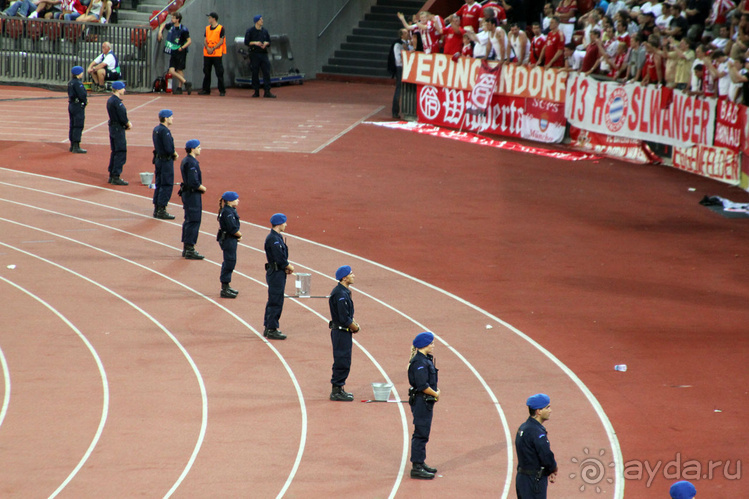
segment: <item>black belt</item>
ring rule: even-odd
[[[340,325],[342,324],[334,323],[333,321],[329,321],[329,328],[331,329],[335,329],[350,332],[350,328]]]
[[[518,473],[523,474],[529,476],[535,477],[539,476],[540,472],[542,472],[542,469],[536,470],[528,470],[518,467],[517,470]]]
[[[266,263],[265,265],[265,269],[266,271],[272,269],[276,271],[284,270],[280,268],[277,262],[273,262],[271,263]]]
[[[162,160],[174,160],[173,155],[155,155],[156,158]]]

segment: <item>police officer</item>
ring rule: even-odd
[[[262,69],[263,76],[264,98],[277,98],[271,91],[270,63],[268,56],[268,47],[271,42],[270,36],[268,32],[263,26],[264,22],[261,14],[254,17],[254,26],[248,29],[245,35],[244,43],[249,47],[250,55],[250,61],[252,76],[252,84],[254,91],[253,97],[259,97],[259,73]]]
[[[182,227],[182,237],[183,249],[182,256],[187,259],[203,260],[204,256],[197,252],[194,247],[197,241],[202,217],[202,194],[206,192],[206,188],[202,183],[202,175],[197,157],[201,154],[200,142],[196,139],[190,139],[185,146],[186,156],[182,161],[180,167],[182,179],[179,194],[182,198],[184,213],[184,221]]]
[[[536,394],[529,397],[526,403],[530,416],[520,427],[516,435],[515,444],[518,460],[518,464],[516,480],[516,491],[518,499],[546,499],[548,482],[554,483],[557,475],[557,465],[547,437],[547,432],[543,424],[551,417],[550,398],[547,394]]]
[[[127,116],[127,111],[122,101],[125,91],[125,83],[121,81],[114,81],[112,84],[112,95],[107,101],[106,106],[109,118],[109,133],[111,154],[108,168],[109,172],[109,183],[115,185],[128,185],[128,182],[120,178],[122,171],[127,159],[127,150],[126,131],[132,129],[132,125]]]
[[[264,247],[267,259],[266,268],[266,281],[268,285],[268,298],[265,310],[264,323],[264,334],[265,338],[282,340],[287,337],[278,329],[284,301],[284,293],[287,275],[293,273],[294,267],[288,263],[288,249],[281,234],[286,231],[287,217],[281,213],[276,213],[269,219],[272,227],[270,232],[266,238]]]
[[[156,186],[153,197],[154,210],[153,217],[160,219],[171,220],[176,218],[167,212],[166,208],[173,192],[174,178],[174,161],[179,157],[175,150],[173,138],[169,128],[173,122],[173,112],[168,109],[162,109],[158,115],[160,123],[154,129],[152,134],[155,171],[154,181]]]
[[[233,191],[228,191],[223,193],[219,205],[220,208],[218,218],[220,227],[218,232],[217,239],[223,252],[223,261],[221,269],[220,281],[222,285],[220,295],[223,298],[235,299],[239,292],[230,286],[233,271],[236,264],[238,242],[242,239],[242,235],[240,231],[240,220],[235,208],[239,202],[239,197],[237,193]]]
[[[68,113],[69,111],[69,130],[70,152],[77,153],[88,153],[85,149],[80,148],[80,144],[85,120],[85,108],[87,104],[87,92],[81,80],[84,72],[84,68],[80,66],[74,66],[71,70],[72,76],[67,88],[69,100]]]
[[[411,478],[418,479],[433,479],[437,470],[425,464],[426,452],[426,446],[430,435],[434,404],[438,401],[441,393],[437,386],[438,380],[438,371],[435,366],[433,357],[434,343],[434,335],[430,332],[424,332],[417,335],[412,342],[411,356],[408,369],[408,377],[411,388],[409,390],[409,401],[413,417],[414,430],[411,443],[411,456],[412,468],[410,474]]]
[[[331,330],[331,338],[334,362],[332,368],[332,374],[331,381],[332,389],[329,400],[336,401],[353,401],[353,394],[344,391],[344,386],[350,371],[352,351],[352,334],[361,330],[358,324],[354,319],[354,304],[352,300],[350,286],[354,281],[355,277],[350,266],[341,266],[336,270],[335,277],[338,281],[329,298],[329,304],[331,319],[329,326]]]
[[[680,481],[673,484],[670,488],[670,497],[673,499],[693,499],[696,495],[696,488],[691,482],[687,481]]]

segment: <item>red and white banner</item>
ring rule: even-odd
[[[725,148],[699,145],[687,148],[673,147],[673,167],[680,169],[729,184],[738,185],[741,179],[741,174],[739,160],[739,154]]]
[[[444,54],[425,54],[421,52],[403,52],[403,82],[421,85],[468,91],[472,90],[483,61],[468,57],[453,58]],[[565,102],[567,73],[559,70],[512,64],[503,64],[500,71],[498,88],[494,92],[501,95],[531,98],[559,102]],[[488,62],[491,67],[497,66],[498,62]]]
[[[716,99],[696,99],[676,90],[672,94],[672,102],[667,106],[661,106],[661,90],[655,86],[644,86],[637,84],[620,85],[616,83],[602,82],[575,73],[567,81],[565,116],[570,123],[582,129],[619,137],[632,138],[676,146],[699,144],[713,145],[714,125],[716,114]]]
[[[498,148],[500,149],[520,152],[569,161],[592,160],[599,160],[601,156],[575,151],[557,151],[505,141],[497,140],[467,132],[461,132],[441,128],[433,125],[410,122],[391,122],[364,122],[368,124],[393,129],[398,129],[475,144]]]
[[[714,141],[714,146],[727,148],[737,152],[741,150],[742,130],[744,122],[744,111],[740,105],[724,100],[719,100],[717,106],[717,114],[716,127]]]
[[[485,116],[495,90],[498,74],[501,66],[490,66],[484,60],[479,70],[476,82],[471,91],[467,107],[466,112],[472,115],[478,115]]]
[[[470,98],[470,92],[426,86],[417,86],[417,109],[418,121],[444,127],[518,138],[525,138],[545,142],[561,142],[564,136],[565,124],[563,105],[549,102],[537,102],[522,98],[493,95],[484,116],[467,113],[467,103]]]
[[[642,164],[657,164],[661,162],[660,158],[654,153],[650,149],[643,141],[636,139],[630,139],[617,137],[580,129],[574,126],[570,126],[571,147],[583,150],[609,157],[621,159]]]

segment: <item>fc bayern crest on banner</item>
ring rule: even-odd
[[[483,60],[482,64],[478,72],[477,77],[470,95],[466,111],[467,114],[484,116],[493,96],[501,65],[491,67]]]
[[[628,103],[628,99],[627,92],[622,88],[617,88],[612,92],[607,101],[605,112],[605,120],[607,128],[613,132],[617,132],[624,126]]]

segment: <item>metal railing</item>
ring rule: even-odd
[[[0,18],[0,82],[56,86],[65,85],[70,78],[70,69],[77,64],[85,68],[100,54],[102,42],[107,41],[111,43],[121,69],[122,77],[127,83],[128,89],[136,91],[149,91],[153,84],[151,29],[147,27],[130,27],[115,25],[39,19]]]

